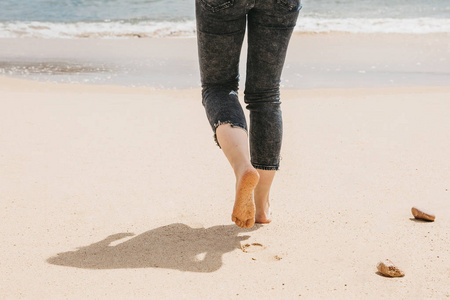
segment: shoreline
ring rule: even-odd
[[[195,93],[201,95],[201,88],[169,89],[150,87],[152,86],[133,86],[81,83],[71,83],[44,81],[38,80],[18,78],[0,75],[0,91],[7,92],[22,92],[26,93],[41,92],[72,92],[81,90],[91,93],[99,93],[103,94],[107,93],[128,94],[145,94],[149,95],[157,93],[169,93],[177,94],[184,93],[193,94]],[[331,94],[344,96],[349,93],[355,93],[381,95],[388,93],[396,94],[401,93],[410,93],[447,92],[450,90],[450,86],[431,86],[427,85],[419,86],[408,86],[366,87],[340,88],[299,89],[282,87],[280,92],[290,97],[296,93],[301,93],[307,96],[314,95],[319,97]],[[239,89],[238,93],[240,98],[244,96],[243,91]]]
[[[83,38],[134,38],[171,37],[195,37],[196,26],[195,19],[187,19],[175,21],[165,20],[142,20],[109,20],[75,21],[69,22],[53,21],[8,21],[0,22],[0,38],[20,38],[24,37],[41,38],[60,38],[64,39]],[[325,33],[342,32],[359,34],[384,33],[426,34],[433,33],[448,33],[450,29],[450,22],[445,18],[434,17],[396,18],[389,17],[379,18],[323,18],[309,17],[300,13],[297,25],[293,31],[297,33]]]

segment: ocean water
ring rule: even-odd
[[[41,38],[84,38],[88,37],[103,38],[152,37],[171,36],[195,36],[194,0],[19,0],[0,0],[0,38],[30,37]],[[450,0],[429,0],[425,1],[413,0],[302,0],[303,8],[296,28],[296,32],[362,32],[411,33],[420,34],[427,33],[450,32]]]

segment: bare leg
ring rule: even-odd
[[[257,169],[260,176],[260,179],[255,189],[254,194],[254,198],[256,207],[255,222],[258,223],[271,223],[270,201],[269,196],[270,190],[276,171],[272,170],[263,170]]]
[[[216,130],[217,139],[225,155],[233,168],[236,178],[236,191],[235,202],[232,215],[232,221],[236,223],[239,227],[245,228],[252,228],[255,222],[255,204],[253,198],[253,192],[259,180],[259,175],[257,170],[252,166],[250,162],[247,133],[242,128],[234,128],[228,124],[221,124]]]

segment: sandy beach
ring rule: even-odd
[[[234,188],[233,173],[221,151],[215,144],[201,103],[196,61],[195,39],[68,40],[1,39],[0,56],[6,76],[0,77],[0,190],[1,199],[0,224],[3,241],[0,246],[0,299],[259,299],[448,299],[450,295],[450,159],[450,126],[449,43],[447,34],[401,35],[310,34],[294,36],[289,53],[282,91],[284,130],[281,169],[277,175],[271,195],[273,223],[248,229],[240,229],[231,222]],[[121,84],[82,84],[83,68],[62,72],[63,82],[50,82],[42,70],[25,76],[11,68],[37,62],[60,62],[59,66],[106,67],[94,74],[120,74],[125,69],[137,77],[147,71],[147,86],[134,87],[125,81]],[[387,257],[405,272],[405,278],[388,278],[377,274],[376,264]],[[420,206],[436,214],[435,223],[413,220],[411,206]],[[132,67],[145,58],[145,68]],[[164,58],[165,64],[158,65],[154,62]],[[169,48],[186,50],[160,52]]]

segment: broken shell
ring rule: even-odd
[[[384,261],[380,261],[377,266],[378,271],[382,274],[389,277],[401,277],[405,276],[404,272],[394,265],[389,259],[385,259]]]
[[[430,221],[434,221],[435,219],[435,215],[432,214],[416,207],[412,207],[411,210],[411,211],[413,215],[416,219],[420,219]]]

